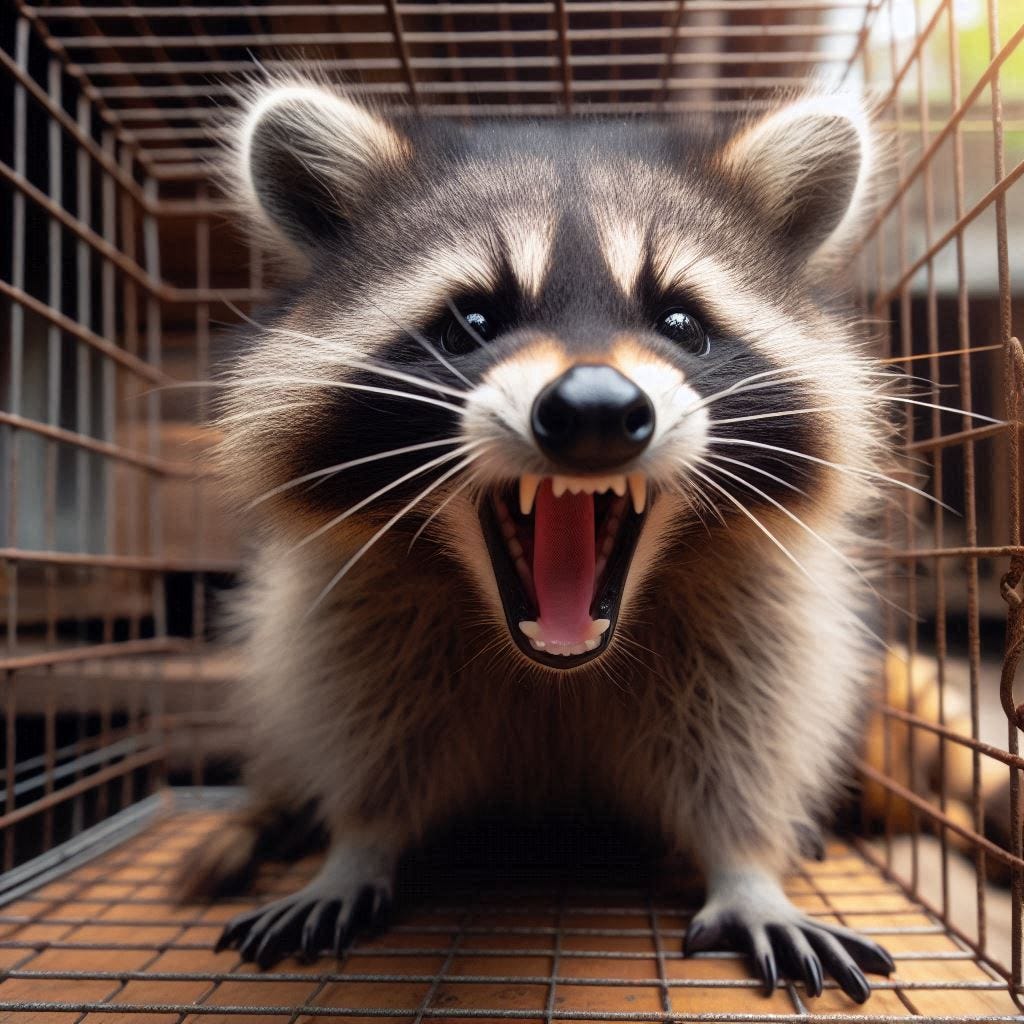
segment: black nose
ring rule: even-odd
[[[651,401],[641,389],[610,365],[578,364],[547,385],[534,402],[531,419],[534,436],[542,451],[558,464],[578,471],[599,472],[618,468],[641,453],[649,442],[654,430],[655,412]]]

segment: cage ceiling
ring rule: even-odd
[[[850,76],[877,9],[866,0],[634,0],[623,2],[391,3],[326,3],[201,5],[43,6],[28,9],[73,71],[89,83],[86,90],[156,178],[185,178],[206,173],[204,159],[214,153],[210,132],[221,110],[234,104],[239,89],[231,76],[286,69],[298,61],[376,101],[409,103],[424,114],[541,116],[584,110],[595,113],[746,111],[771,91],[804,87],[812,76],[837,85]]]

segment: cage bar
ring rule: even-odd
[[[899,411],[910,482],[962,513],[956,517],[907,491],[886,518],[881,558],[888,597],[912,613],[884,612],[885,637],[905,668],[881,677],[872,719],[880,753],[861,757],[859,828],[789,883],[809,912],[891,940],[899,969],[866,1009],[878,1019],[1015,1020],[1023,1008],[1020,706],[1014,685],[1024,648],[1024,545],[1021,534],[1021,254],[1010,227],[1024,212],[1024,26],[1005,0],[564,0],[518,3],[19,3],[0,25],[0,314],[6,344],[0,357],[0,590],[4,605],[0,819],[5,879],[0,885],[0,1012],[27,1020],[34,1013],[169,1015],[174,1019],[261,1014],[284,1020],[357,1017],[636,1020],[859,1020],[831,989],[816,1003],[786,984],[765,1004],[735,956],[683,960],[678,947],[693,908],[687,896],[613,881],[608,888],[561,876],[517,905],[499,884],[416,905],[384,939],[359,943],[344,960],[249,974],[235,955],[208,952],[219,922],[246,902],[204,909],[172,907],[166,881],[174,858],[217,828],[222,800],[186,789],[224,780],[231,732],[218,707],[234,666],[209,640],[219,592],[239,570],[238,543],[214,502],[212,394],[202,386],[220,355],[222,330],[270,294],[275,280],[263,253],[230,232],[231,205],[213,176],[227,112],[247,77],[301,61],[379,103],[412,106],[426,117],[747,116],[811,81],[867,92],[893,159],[852,267],[882,363],[919,379],[922,400],[991,417],[995,422],[908,404]],[[296,886],[310,864],[261,877],[262,893]],[[918,693],[915,674],[935,678]]]

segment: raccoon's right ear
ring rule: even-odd
[[[409,144],[386,120],[339,94],[312,84],[286,83],[270,87],[258,94],[241,121],[238,151],[238,177],[258,215],[302,251],[307,253],[340,233],[372,189],[388,172],[401,166],[409,156]]]

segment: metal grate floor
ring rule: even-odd
[[[769,1020],[821,1016],[835,1020],[886,1020],[908,1017],[972,1020],[1020,1018],[1003,982],[844,841],[832,840],[825,863],[809,863],[787,883],[793,902],[814,916],[860,929],[886,944],[899,967],[892,979],[876,979],[874,996],[859,1008],[833,986],[817,999],[804,1002],[800,986],[781,986],[770,999],[763,999],[741,960],[729,954],[707,954],[687,960],[679,952],[686,921],[695,908],[627,880],[595,886],[583,872],[553,883],[516,879],[400,906],[388,932],[359,942],[343,960],[287,961],[262,974],[231,951],[211,952],[222,922],[261,896],[204,906],[175,906],[167,880],[184,852],[218,827],[224,811],[191,807],[173,799],[140,832],[0,907],[0,1021],[104,1022],[131,1019],[166,1022],[234,1020],[299,1022],[328,1018],[405,1021],[510,1018],[534,1021],[565,1020]],[[317,867],[315,857],[264,871],[257,888],[260,895],[294,889]]]

